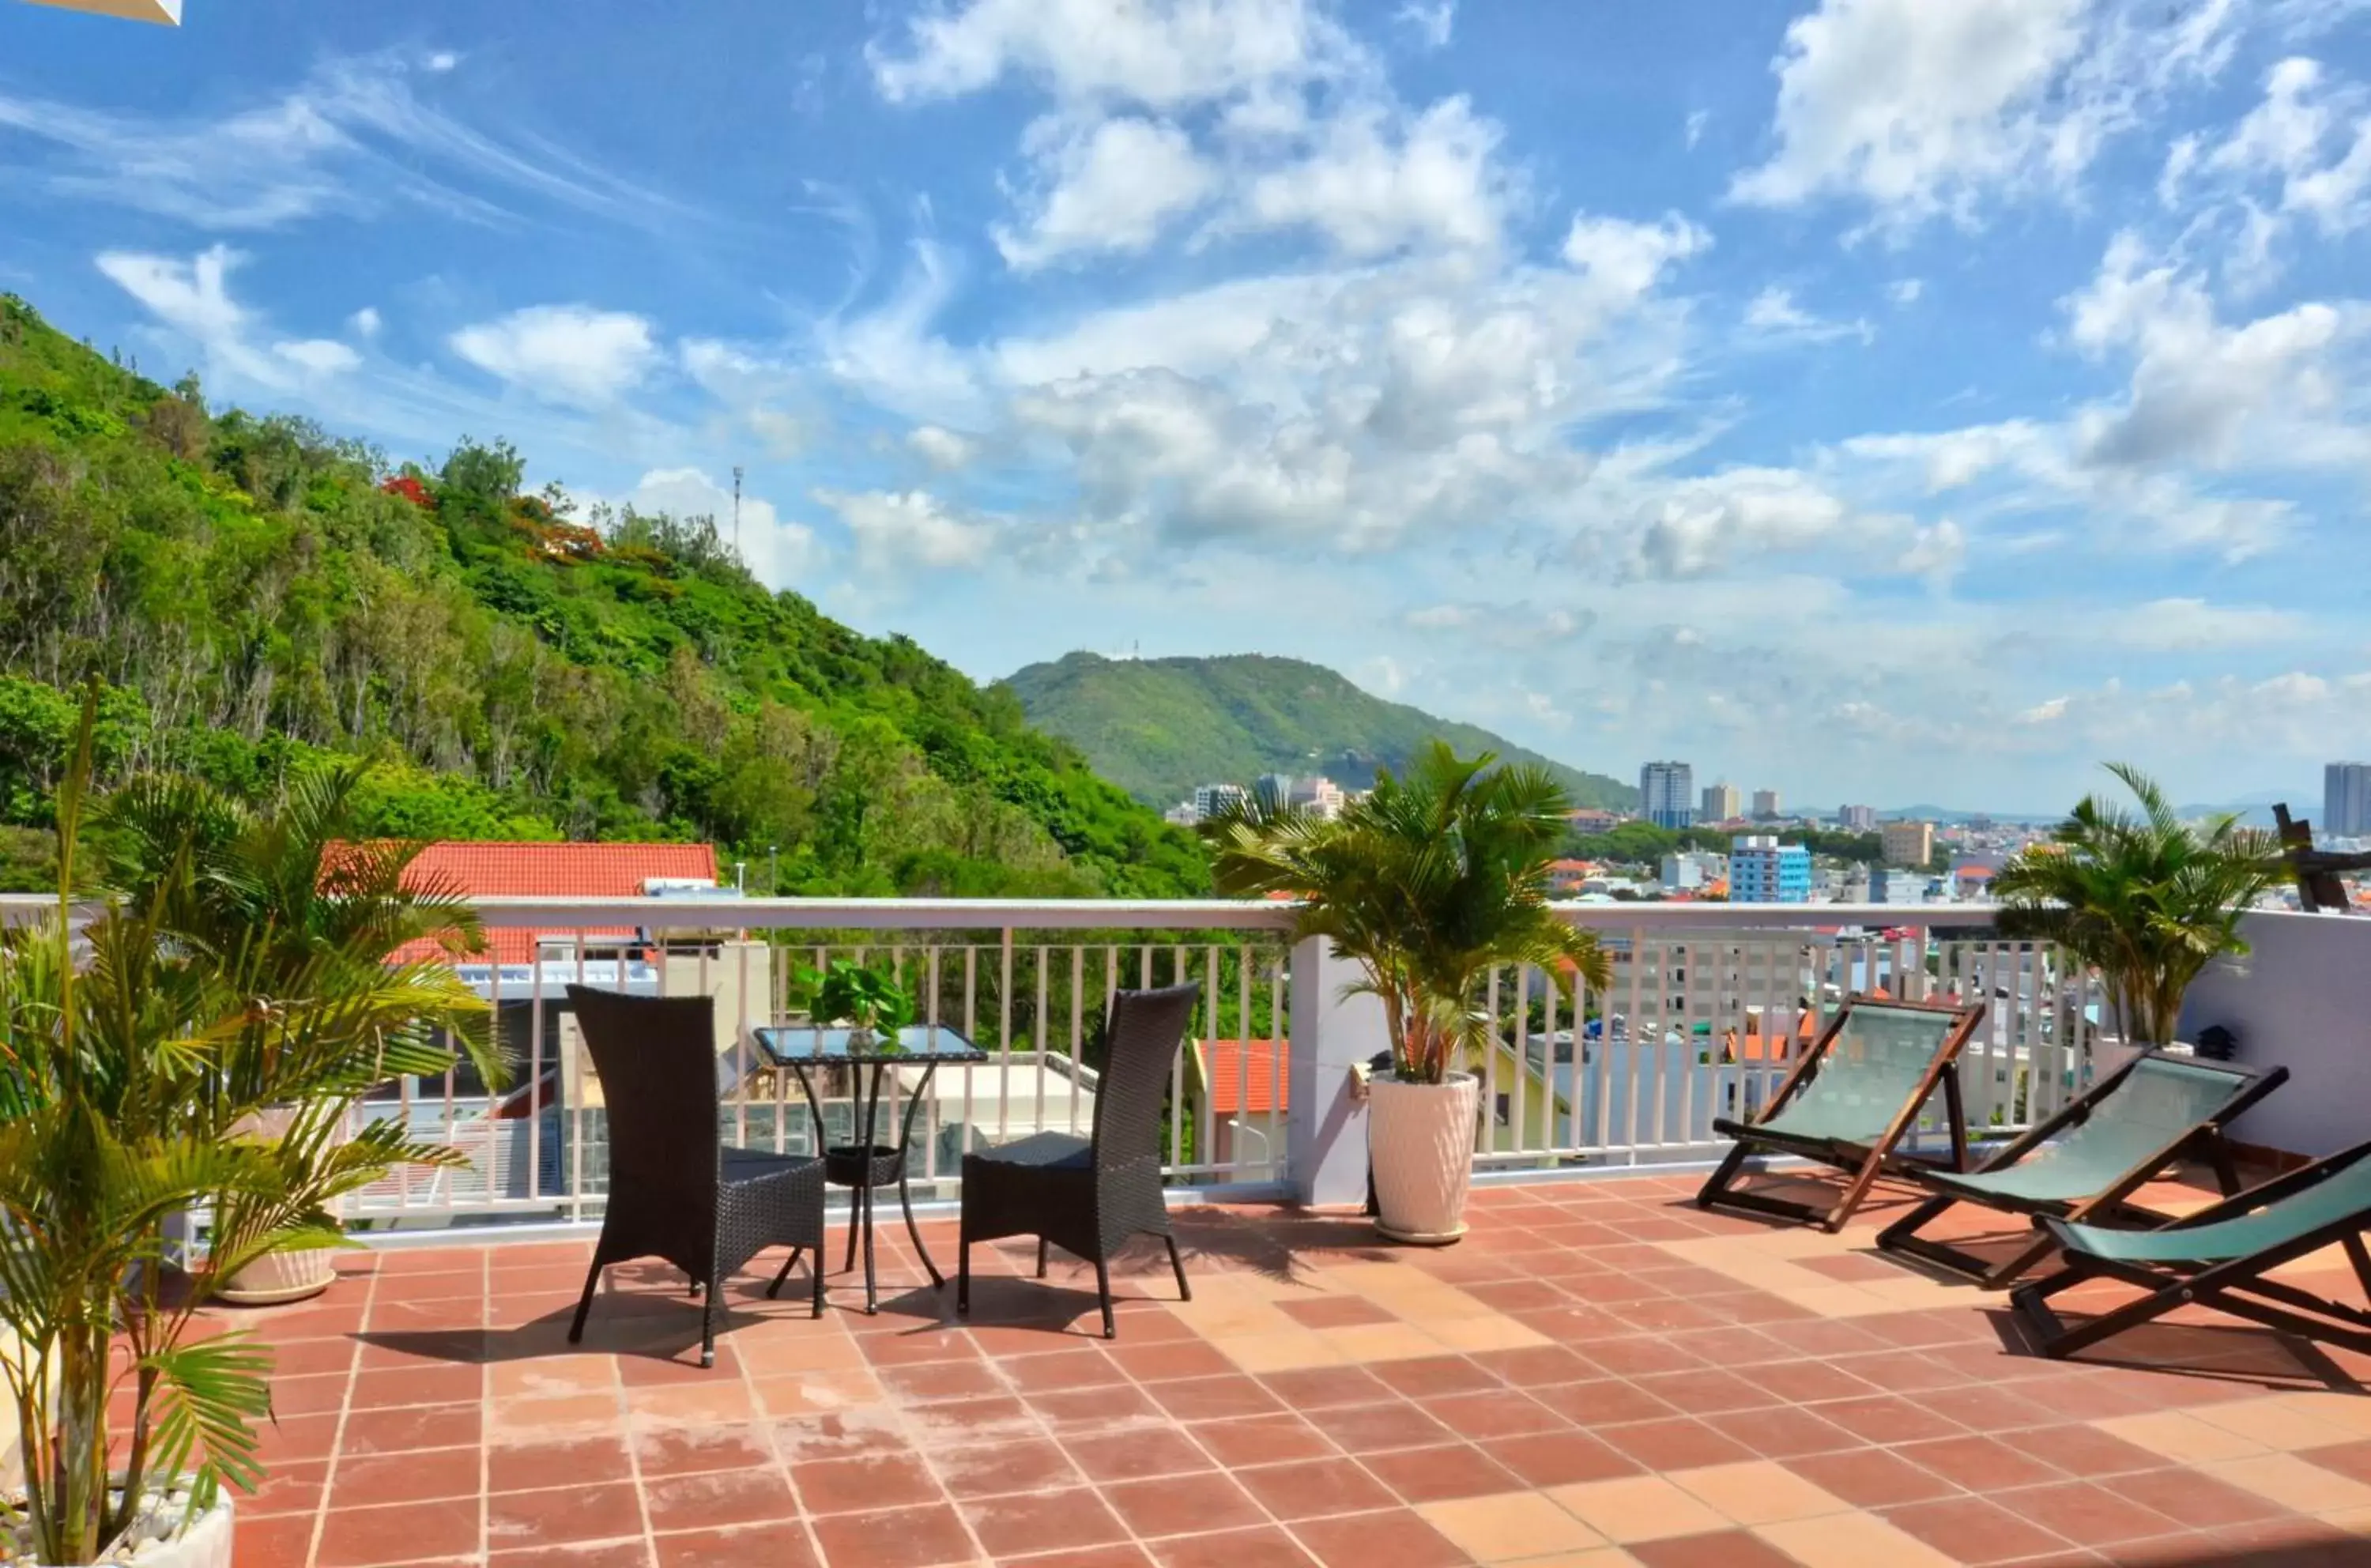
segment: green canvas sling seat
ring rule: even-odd
[[[1994,1155],[1975,1171],[1955,1172],[1909,1168],[1903,1174],[1934,1195],[1879,1235],[1879,1248],[1934,1263],[1994,1288],[2005,1286],[2048,1256],[2053,1244],[2039,1236],[2009,1256],[1991,1260],[1921,1233],[1946,1213],[1963,1202],[2025,1217],[2044,1215],[2088,1223],[2116,1217],[2145,1228],[2161,1225],[2169,1218],[2130,1203],[2131,1194],[2185,1157],[2209,1159],[2226,1196],[2239,1185],[2223,1133],[2229,1123],[2286,1080],[2286,1067],[2261,1069],[2153,1051],[2141,1054]]]
[[[2371,1142],[2321,1160],[2153,1230],[2121,1230],[2039,1215],[2035,1226],[2065,1258],[2061,1271],[2014,1290],[2011,1304],[2047,1356],[2066,1356],[2189,1304],[2203,1305],[2278,1331],[2371,1354],[2371,1311],[2271,1277],[2272,1270],[2334,1245],[2342,1247],[2361,1287],[2371,1296],[2371,1251],[2366,1251],[2362,1234],[2371,1220]],[[2070,1328],[2050,1307],[2050,1297],[2088,1280],[2111,1278],[2144,1290],[2141,1298]]]
[[[1966,1133],[1955,1059],[1984,1015],[1984,1004],[1907,1002],[1851,996],[1787,1073],[1769,1104],[1752,1121],[1715,1118],[1714,1130],[1736,1141],[1696,1197],[1700,1206],[1726,1205],[1841,1229],[1882,1171],[1903,1165],[1896,1151],[1939,1089],[1943,1095],[1953,1167],[1966,1166]],[[1845,1171],[1848,1179],[1838,1201],[1825,1208],[1748,1190],[1739,1182],[1747,1159],[1757,1153],[1798,1157]]]

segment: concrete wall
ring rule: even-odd
[[[2239,1036],[2238,1058],[2250,1064],[2284,1064],[2290,1070],[2289,1081],[2233,1126],[2238,1140],[2309,1155],[2323,1155],[2371,1138],[2371,917],[2261,911],[2247,917],[2242,929],[2253,951],[2241,962],[2213,965],[2192,986],[2185,1001],[2180,1037],[2191,1040],[2210,1025],[2224,1024]]]

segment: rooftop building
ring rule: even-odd
[[[1936,829],[1931,822],[1896,821],[1884,824],[1879,830],[1882,855],[1887,864],[1906,867],[1924,867],[1933,859]]]
[[[1640,816],[1655,826],[1671,829],[1685,829],[1693,824],[1697,803],[1693,784],[1693,768],[1688,763],[1678,761],[1647,762],[1640,770]]]
[[[1742,904],[1796,904],[1809,902],[1813,885],[1812,860],[1810,851],[1801,845],[1782,845],[1774,835],[1745,835],[1734,837],[1729,860],[1730,901]]]

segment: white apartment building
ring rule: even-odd
[[[1656,761],[1644,764],[1639,776],[1640,813],[1643,819],[1658,827],[1682,829],[1694,825],[1696,805],[1691,764],[1679,761]]]
[[[1248,803],[1251,793],[1242,786],[1230,783],[1201,784],[1196,788],[1192,802],[1196,822],[1209,820],[1232,807]]]
[[[1758,820],[1774,820],[1782,815],[1782,800],[1780,792],[1773,788],[1754,790],[1752,800],[1752,815]]]
[[[1706,787],[1702,793],[1700,821],[1713,823],[1734,821],[1740,817],[1742,809],[1741,793],[1737,787],[1725,781],[1719,781]]]
[[[2371,836],[2371,764],[2357,762],[2335,762],[2326,765],[2322,817],[2319,826],[2322,834],[2333,838],[2355,838]]]

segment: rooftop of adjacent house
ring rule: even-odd
[[[407,882],[416,887],[434,887],[470,898],[514,897],[624,898],[643,896],[670,885],[714,885],[718,877],[714,847],[705,843],[529,843],[478,841],[439,841],[429,844],[409,868]],[[534,961],[540,942],[578,931],[504,927],[487,931],[488,954],[500,964],[525,964]],[[634,934],[621,928],[583,932],[586,937],[616,939]],[[432,951],[422,944],[399,955],[413,960]]]
[[[1197,1074],[1209,1087],[1209,1108],[1217,1116],[1260,1115],[1286,1109],[1289,1102],[1289,1044],[1283,1041],[1196,1040],[1189,1043]]]

